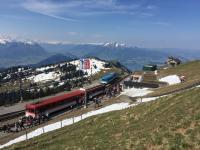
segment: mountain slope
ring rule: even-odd
[[[49,57],[50,54],[46,52],[44,48],[42,48],[39,44],[32,42],[19,41],[7,39],[1,39],[0,37],[0,67],[5,68],[12,66],[23,65],[32,64],[37,63],[47,57]]]
[[[120,61],[120,62],[131,70],[140,69],[142,68],[143,64],[150,63],[163,63],[168,55],[169,54],[161,51],[157,51],[149,49],[140,48],[136,47],[129,47],[123,44],[114,43],[98,44],[100,45],[90,44],[79,44],[75,45],[71,44],[44,44],[44,43],[40,45],[42,46],[47,50],[51,52],[56,52],[54,51],[61,53],[68,52],[79,57],[92,56],[97,57],[101,59],[108,60],[116,60]]]
[[[65,54],[56,54],[49,57],[43,60],[36,64],[38,66],[46,65],[50,64],[54,64],[62,62],[71,60],[76,58],[76,57],[68,53],[69,54],[63,55]]]
[[[4,44],[0,44],[0,51],[1,53],[0,58],[19,58],[31,56],[45,55],[47,52],[39,45],[35,43],[31,43],[17,42],[13,41],[15,42],[8,42]]]
[[[39,137],[28,141],[17,144],[8,148],[9,149],[81,149],[151,149],[200,149],[199,142],[200,130],[200,103],[199,99],[200,95],[200,88],[196,88],[186,92],[163,98],[148,103],[144,103],[132,108],[120,111],[117,111],[90,118],[75,124]]]

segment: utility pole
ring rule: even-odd
[[[19,80],[19,86],[20,92],[19,90],[20,94],[20,102],[23,102],[22,89],[22,84],[21,73],[21,69],[19,73],[18,72]]]
[[[81,57],[79,60],[79,77],[81,85],[82,87],[83,85],[83,79],[84,73],[83,68],[84,70],[83,65],[83,61],[84,61]]]
[[[91,72],[90,80],[92,84],[92,67],[93,65],[91,60],[89,59],[90,66]]]

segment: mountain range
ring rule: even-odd
[[[127,46],[126,44],[113,43],[89,44],[65,44],[57,43],[59,44],[40,43],[41,46],[45,48],[48,52],[51,52],[56,53],[54,52],[65,54],[66,52],[81,58],[84,57],[97,57],[104,60],[116,60],[120,62],[124,65],[131,70],[134,70],[141,69],[144,64],[163,64],[168,56],[175,56],[180,58],[181,60],[186,61],[190,59],[192,59],[192,57],[188,57],[187,58],[188,54],[182,53],[178,53],[172,49],[169,49],[172,51],[168,51],[168,49],[157,49],[143,48]],[[200,50],[199,53],[200,55]],[[196,53],[195,56],[197,55]]]
[[[127,46],[126,44],[114,43],[89,44],[67,44],[59,43],[55,44],[49,43],[38,43],[30,41],[20,41],[8,39],[4,39],[0,38],[0,68],[4,68],[17,65],[21,65],[36,64],[37,66],[49,64],[56,63],[69,60],[76,58],[93,57],[97,57],[104,60],[116,60],[120,62],[125,66],[131,70],[141,69],[144,64],[150,63],[156,64],[160,64],[164,63],[167,57],[172,55],[178,57],[184,61],[195,59],[200,59],[200,51],[193,51],[174,49],[157,49],[143,48]]]

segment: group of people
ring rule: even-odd
[[[115,96],[115,95],[120,93],[122,91],[122,87],[120,85],[116,85],[110,88],[107,88],[106,91],[106,96],[110,98]]]
[[[46,121],[50,119],[49,118],[47,115],[39,115],[35,117],[30,116],[26,117],[26,116],[20,118],[18,121],[13,124],[7,124],[3,125],[3,132],[5,133],[14,132],[18,132],[23,130],[27,128],[28,128],[41,124],[41,123]]]
[[[122,86],[120,85],[115,85],[115,86],[108,88],[105,90],[106,97],[110,98],[114,97],[122,91]],[[95,104],[95,108],[100,106],[102,97],[95,97],[93,100]]]

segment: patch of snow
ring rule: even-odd
[[[104,69],[105,62],[98,60],[94,59],[90,59],[91,69],[88,69],[84,70],[88,73],[88,77],[89,76],[93,75],[99,72],[103,69]],[[96,65],[96,69],[95,67]]]
[[[0,39],[0,44],[6,44],[8,42],[2,39]]]
[[[6,37],[0,37],[0,44],[5,44],[12,41],[10,38]]]
[[[67,64],[67,62],[63,62],[65,63],[61,63],[59,64],[60,66],[61,67]]]
[[[27,79],[32,80],[36,83],[37,82],[43,82],[53,80],[59,79],[60,77],[60,73],[52,72],[48,72],[50,73],[45,74],[47,73],[42,73],[35,76],[32,76]]]
[[[198,88],[200,88],[200,85],[197,85],[199,86],[195,86]]]
[[[37,68],[36,71],[44,71],[50,69],[55,68],[55,66],[47,66],[45,67]]]
[[[20,72],[24,71],[24,68],[18,68],[18,72]]]
[[[4,79],[10,79],[11,77],[10,73],[9,75],[8,73],[7,76],[2,79],[6,80]]]
[[[65,83],[64,82],[60,82],[59,85],[60,86],[64,85]]]
[[[156,100],[160,97],[150,97],[148,98],[142,98],[142,101],[140,102],[147,102]],[[140,101],[139,99],[138,101]]]
[[[30,45],[34,45],[36,43],[32,41],[24,41],[24,43]]]
[[[121,44],[116,42],[114,43],[106,43],[102,46],[107,47],[112,47],[117,48],[122,47],[126,47],[126,44],[121,43],[123,44]]]
[[[181,82],[180,78],[176,75],[169,75],[171,76],[167,76],[163,78],[162,78],[158,80],[162,82],[166,82],[170,85],[172,85],[176,84],[181,83]]]
[[[49,88],[54,88],[54,85],[50,85]]]
[[[152,91],[147,88],[131,88],[129,89],[124,89],[124,91],[120,94],[126,95],[130,97],[137,97],[146,95],[152,92]]]
[[[93,59],[90,59],[90,69],[82,69],[85,73],[86,71],[88,75],[86,76],[91,76],[91,73],[93,75],[99,72],[103,69],[106,67],[104,67],[105,63],[106,62],[95,59],[91,58]],[[70,62],[70,63],[76,66],[76,69],[79,70],[81,65],[81,64],[80,60],[75,60]]]

